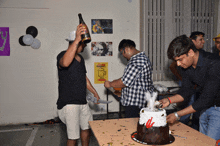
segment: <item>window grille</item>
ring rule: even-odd
[[[143,17],[144,15],[144,17],[141,28],[142,28],[141,35],[143,38],[141,42],[141,44],[146,54],[149,58],[151,61],[153,68],[153,80],[155,80],[159,77],[161,79],[163,75],[165,47],[164,49],[164,29],[165,9],[164,5],[165,1],[163,0],[144,0],[142,5],[142,9],[144,12]]]
[[[153,81],[162,81],[171,80],[172,73],[169,70],[169,65],[171,61],[167,59],[167,48],[169,44],[175,37],[184,34],[186,34],[188,37],[192,31],[200,31],[205,33],[205,40],[206,42],[204,48],[205,50],[210,51],[212,45],[213,29],[214,21],[213,23],[214,11],[214,4],[216,0],[141,0],[141,30],[140,32],[141,36],[140,45],[143,50],[149,58],[152,64],[153,68]],[[165,30],[169,29],[170,31]]]
[[[214,10],[215,0],[192,0],[191,5],[191,11],[192,9],[191,16],[191,28],[192,32],[195,31],[200,31],[204,33],[205,33],[205,39],[204,50],[211,52],[211,47],[214,45],[212,39],[214,36],[213,31],[214,33],[214,26],[213,28],[214,22]]]

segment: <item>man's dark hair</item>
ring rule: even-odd
[[[169,45],[167,52],[168,58],[174,60],[175,57],[178,57],[184,54],[188,54],[189,50],[191,49],[195,52],[197,52],[197,50],[194,44],[190,38],[185,35],[181,35],[181,36],[176,37]]]
[[[130,48],[134,47],[135,49],[136,45],[135,42],[131,40],[127,39],[123,39],[119,44],[118,48],[119,52],[120,50],[126,47],[130,47]]]
[[[195,31],[191,33],[190,37],[191,39],[196,40],[197,38],[197,36],[202,35],[204,38],[205,34],[202,32],[199,31]]]

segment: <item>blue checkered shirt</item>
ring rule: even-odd
[[[141,52],[131,57],[124,71],[124,73],[121,79],[122,79],[122,82],[127,86],[122,89],[122,91],[121,102],[123,106],[139,106],[139,108],[141,108],[145,107],[146,102],[145,97],[145,92],[150,91],[148,92],[152,93],[154,89],[152,78],[152,68],[150,60],[147,57],[144,52]]]

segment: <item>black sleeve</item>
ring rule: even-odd
[[[201,110],[207,108],[208,108],[214,105],[215,98],[217,97],[220,87],[220,66],[219,61],[215,61],[217,62],[210,63],[210,65],[208,71],[207,77],[202,91],[199,97],[192,105],[193,109],[197,110]]]
[[[59,62],[60,60],[64,55],[66,51],[64,51],[60,52],[57,56],[57,67],[59,70]]]
[[[182,81],[182,85],[180,89],[178,90],[177,94],[181,95],[184,99],[185,102],[189,101],[189,97],[190,99],[191,97],[195,92],[194,87],[195,84],[193,84],[189,76],[189,75],[188,71],[181,68]]]

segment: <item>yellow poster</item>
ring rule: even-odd
[[[94,80],[95,84],[101,84],[105,82],[107,79],[108,81],[108,63],[106,62],[95,62],[94,65]]]

